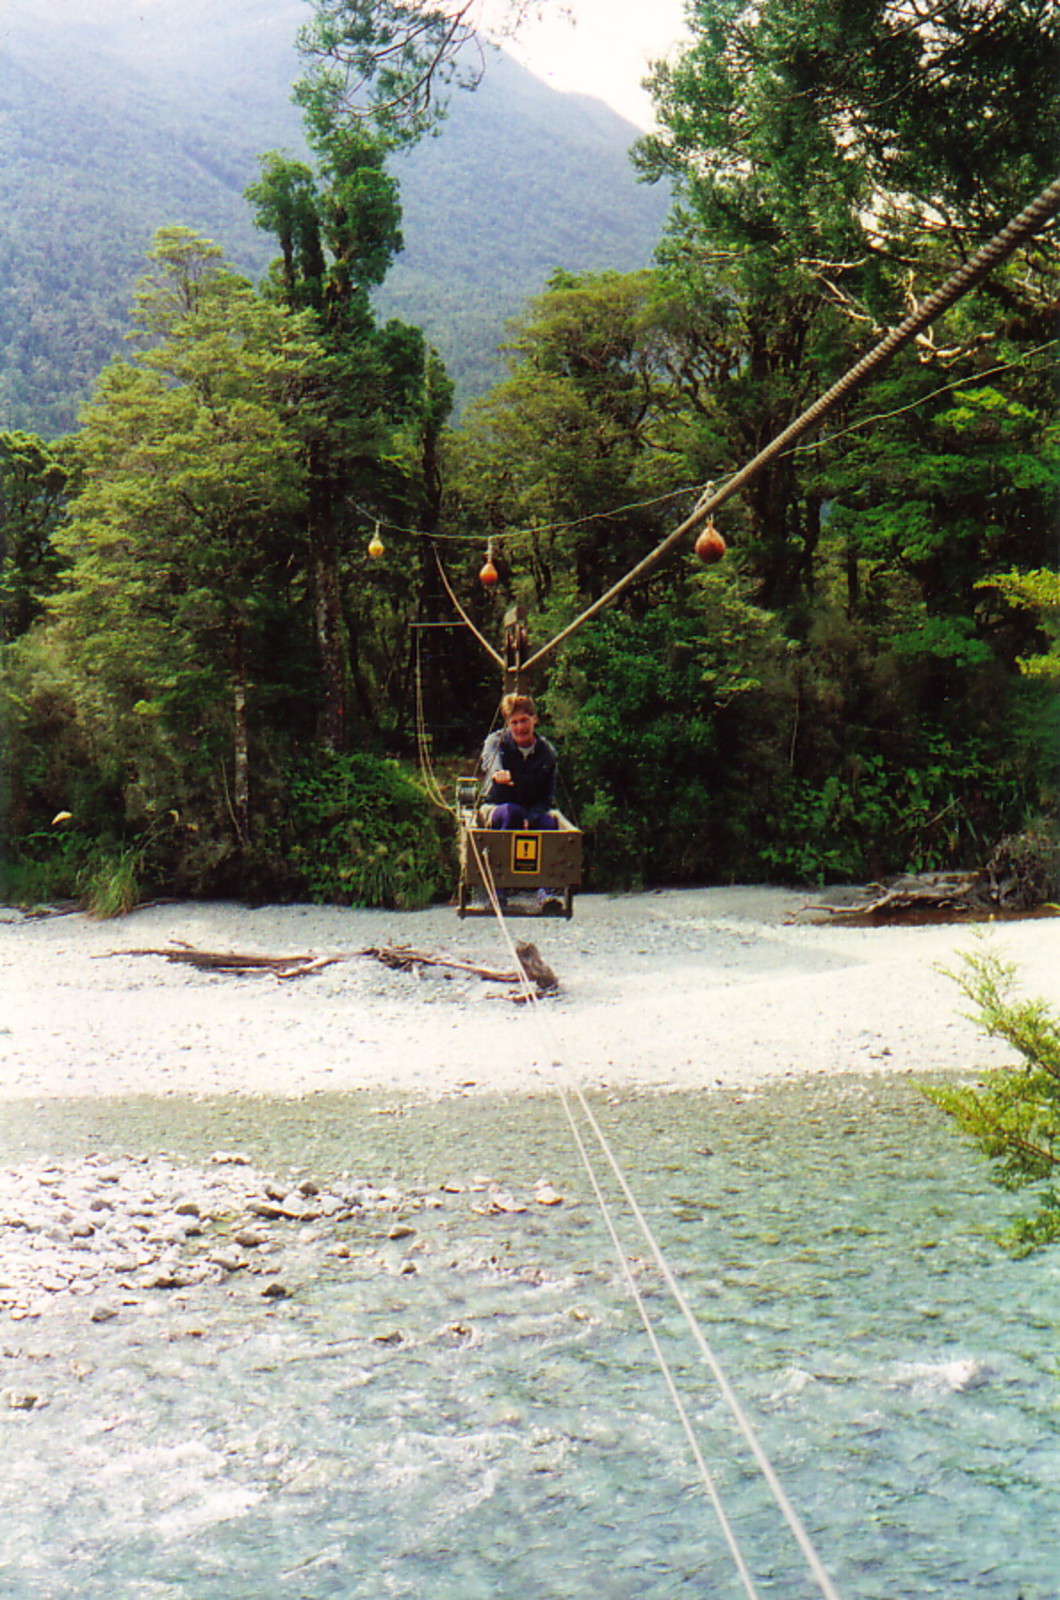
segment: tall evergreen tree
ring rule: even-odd
[[[154,265],[137,292],[135,321],[143,346],[133,361],[113,363],[103,374],[84,416],[77,449],[83,480],[60,541],[72,566],[65,592],[52,604],[80,685],[80,713],[126,767],[129,814],[141,821],[160,808],[189,809],[197,825],[241,850],[249,841],[251,809],[251,699],[255,683],[270,673],[271,624],[303,559],[289,544],[289,522],[306,495],[297,402],[317,355],[301,319],[265,301],[224,266],[219,249],[183,228],[161,229],[150,257]]]
[[[402,243],[398,186],[385,167],[389,143],[340,115],[328,97],[315,91],[307,97],[306,128],[319,161],[317,173],[273,153],[262,158],[262,178],[247,191],[260,226],[276,235],[281,251],[272,273],[273,293],[290,308],[305,308],[327,356],[305,401],[308,531],[322,687],[321,736],[332,750],[346,749],[350,741],[351,702],[355,700],[363,727],[375,722],[377,709],[359,668],[355,606],[346,591],[354,538],[363,538],[366,523],[357,506],[408,505],[408,475],[418,476],[419,465],[400,461],[399,438],[404,430],[430,428],[440,389],[420,330],[394,320],[378,324],[370,294],[381,283]]]

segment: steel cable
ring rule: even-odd
[[[705,492],[688,518],[603,595],[525,662],[523,670],[530,670],[611,603],[634,582],[647,574],[679,543],[803,434],[809,431],[875,371],[993,271],[1021,245],[1037,234],[1060,210],[1060,178],[1058,178],[959,269],[914,312],[864,356],[806,410],[718,489],[712,487]]]

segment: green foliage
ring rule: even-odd
[[[1014,1255],[1023,1256],[1060,1238],[1060,1061],[1060,1021],[1042,1000],[1014,997],[1016,970],[988,948],[962,956],[963,967],[951,975],[976,1009],[972,1017],[989,1037],[1003,1040],[1024,1059],[1021,1066],[990,1071],[979,1085],[934,1086],[923,1089],[929,1099],[947,1113],[991,1162],[993,1180],[1008,1191],[1034,1187],[1039,1207],[1034,1215],[1018,1218],[1003,1238]]]
[[[927,20],[908,4],[717,0],[691,7],[691,48],[660,76],[660,132],[642,148],[648,170],[677,180],[680,201],[656,271],[582,271],[646,259],[614,155],[623,135],[603,111],[582,108],[569,137],[515,67],[502,62],[435,140],[424,143],[415,221],[399,205],[395,148],[422,124],[389,117],[446,35],[449,0],[425,13],[374,0],[316,0],[301,91],[313,160],[270,154],[248,196],[281,254],[258,293],[196,232],[167,229],[136,305],[140,354],[106,369],[71,456],[16,435],[2,462],[10,508],[3,577],[6,879],[119,907],[140,893],[305,893],[374,902],[421,899],[439,874],[390,823],[403,808],[328,751],[411,748],[416,678],[439,759],[480,739],[496,696],[470,632],[437,628],[409,640],[408,620],[443,624],[453,615],[424,532],[438,539],[469,615],[496,641],[506,607],[524,604],[538,645],[660,543],[709,481],[741,466],[1000,219],[991,210],[1028,194],[1041,167],[1053,25],[1042,7],[959,0]],[[819,436],[778,458],[719,517],[730,554],[709,573],[678,560],[657,567],[555,662],[545,691],[574,813],[587,829],[595,885],[773,876],[812,881],[983,862],[993,842],[1048,806],[1055,746],[1053,548],[1055,259],[1035,245],[957,307]],[[509,378],[447,438],[452,383],[418,327],[387,319],[457,254],[492,316],[552,276],[511,331]],[[483,149],[500,168],[530,169],[529,189],[506,188],[501,243],[483,243]],[[473,311],[465,294],[448,298],[441,322],[462,382],[474,366]],[[40,245],[43,311],[15,315],[26,350],[69,310]],[[247,176],[203,135],[193,150],[235,186]],[[490,595],[475,580],[487,539],[501,573]],[[387,275],[405,234],[411,243],[404,287]],[[363,551],[377,519],[389,554],[373,565]],[[372,102],[367,122],[348,103],[360,77]],[[292,783],[308,824],[285,832]],[[405,28],[423,25],[408,54],[388,52]],[[313,753],[291,777],[291,751]]]
[[[686,590],[635,617],[617,611],[603,614],[595,630],[579,637],[555,669],[547,699],[578,821],[588,835],[594,883],[600,887],[762,875],[756,840],[761,798],[784,768],[774,729],[789,722],[788,684],[784,674],[785,645],[772,619],[746,602],[734,580],[715,574],[693,579]]]
[[[51,446],[37,436],[17,431],[0,432],[0,643],[21,635],[42,612],[45,599],[56,589],[62,562],[53,540],[64,507],[70,481],[70,465],[66,448]]]
[[[89,916],[104,920],[128,914],[142,901],[142,852],[137,848],[131,847],[114,856],[97,857],[79,876],[80,898]]]
[[[446,884],[446,871],[436,811],[397,762],[360,753],[311,759],[292,770],[288,778],[289,814],[281,828],[274,831],[269,845],[281,852],[290,873],[290,892],[316,902],[415,909],[426,905]]]
[[[1023,812],[1024,798],[1017,773],[1008,761],[991,768],[989,746],[972,738],[957,742],[937,730],[920,729],[889,755],[877,749],[859,753],[856,738],[835,771],[815,778],[792,776],[777,790],[776,804],[763,828],[761,859],[783,881],[840,882],[911,872],[941,870],[984,859],[1000,820]]]
[[[1048,650],[1037,654],[1021,657],[1019,661],[1020,670],[1029,677],[1053,683],[1060,678],[1060,573],[1054,570],[1039,569],[1025,572],[1014,571],[981,580],[980,588],[996,588],[1013,605],[1024,608],[1035,614],[1049,642]]]
[[[76,673],[76,711],[95,747],[109,750],[126,771],[127,806],[134,825],[169,807],[195,815],[194,791],[217,818],[228,813],[237,844],[247,843],[250,771],[247,690],[251,673],[271,684],[275,619],[290,607],[291,567],[298,554],[289,525],[305,501],[296,400],[319,356],[300,319],[265,301],[224,266],[217,248],[185,229],[161,230],[137,299],[137,324],[143,346],[134,363],[116,363],[103,375],[77,441],[82,478],[59,542],[70,563],[67,585],[51,606],[68,660]]]

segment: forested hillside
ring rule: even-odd
[[[688,50],[656,77],[659,132],[638,143],[637,162],[677,195],[654,266],[588,271],[578,250],[588,215],[612,218],[613,190],[595,140],[614,120],[579,104],[579,139],[557,146],[524,79],[501,72],[465,101],[494,162],[519,142],[533,147],[560,213],[566,149],[586,200],[546,249],[524,189],[485,256],[472,240],[475,200],[456,123],[414,148],[429,177],[403,280],[397,150],[423,132],[419,116],[455,0],[439,0],[405,52],[400,37],[422,14],[395,0],[313,0],[315,28],[298,83],[306,145],[265,162],[246,207],[275,265],[250,284],[219,241],[173,221],[153,234],[137,294],[121,303],[137,338],[99,376],[75,434],[54,441],[0,428],[4,892],[13,899],[68,894],[110,911],[149,893],[297,897],[413,906],[451,884],[453,839],[438,776],[462,771],[496,715],[500,675],[480,640],[500,642],[508,608],[521,605],[535,646],[562,631],[566,643],[533,679],[548,731],[562,750],[562,805],[582,825],[593,886],[734,880],[840,881],[989,864],[998,881],[1060,897],[1056,382],[1060,188],[1054,174],[1060,19],[1050,4],[952,0],[925,20],[915,0],[866,0],[837,27],[835,0],[765,0],[755,8],[698,0]],[[425,334],[412,286],[440,263],[444,246],[489,283],[509,258],[549,277],[515,320],[505,376],[452,423],[453,382]],[[864,386],[841,385],[827,419],[794,441],[788,427],[925,302],[936,311]],[[933,292],[1033,199],[1033,221],[975,288],[940,307]],[[668,538],[712,482],[732,492],[717,506],[724,558],[702,562]],[[135,143],[143,86],[122,73],[112,139]],[[475,336],[454,308],[442,323],[459,367]],[[211,160],[209,142],[173,157],[182,172]],[[365,84],[352,116],[346,68]],[[752,476],[739,470],[782,436]],[[581,632],[566,626],[610,599]]]
[[[266,268],[273,246],[256,228],[242,192],[258,173],[258,156],[275,147],[305,153],[300,117],[288,94],[298,69],[294,38],[310,10],[304,0],[170,0],[164,5],[81,0],[24,0],[5,10],[0,42],[0,422],[53,436],[72,427],[76,408],[127,329],[131,290],[156,227],[185,224],[219,243],[235,267],[256,277]],[[509,60],[499,60],[476,95],[456,94],[445,140],[428,140],[395,160],[404,198],[406,247],[382,296],[387,309],[422,324],[454,372],[459,400],[484,391],[498,370],[496,348],[506,322],[554,269],[629,268],[646,264],[661,230],[666,198],[637,182],[626,154],[636,131],[598,103],[556,94]]]

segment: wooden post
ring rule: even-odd
[[[529,642],[526,627],[526,612],[523,606],[513,606],[504,614],[504,693],[528,693],[530,675],[526,672],[524,664],[529,653]]]

